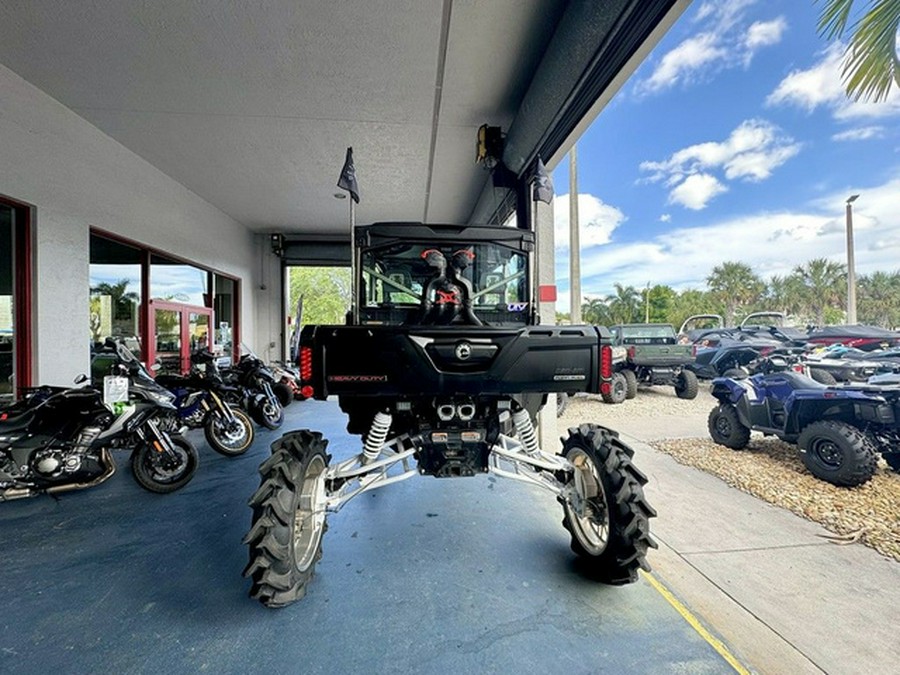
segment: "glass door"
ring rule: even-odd
[[[158,362],[161,367],[159,372],[180,374],[187,373],[191,366],[190,356],[193,352],[205,349],[213,350],[214,346],[211,328],[212,324],[212,310],[208,308],[151,300],[149,304],[150,308],[150,348],[148,358],[150,363]]]

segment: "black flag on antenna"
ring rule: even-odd
[[[533,186],[533,200],[550,204],[554,195],[554,189],[552,181],[540,157],[538,156]]]
[[[346,157],[337,185],[340,188],[348,191],[353,201],[358,204],[360,200],[355,169],[353,161],[353,154],[352,147],[347,147]]]

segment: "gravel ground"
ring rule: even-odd
[[[671,456],[678,462],[716,475],[732,486],[818,523],[835,534],[834,543],[860,542],[900,562],[900,474],[891,471],[882,461],[874,478],[864,485],[854,488],[840,488],[815,478],[804,467],[794,446],[754,433],[747,449],[736,451],[717,445],[710,440],[706,431],[706,417],[716,403],[702,382],[701,392],[692,402],[677,399],[671,389],[659,387],[641,390],[636,398],[617,405],[608,405],[592,396],[574,398],[560,420],[560,427],[574,426],[585,420],[594,420],[645,441],[655,448]],[[665,426],[665,419],[677,420],[681,438],[661,438],[652,431]],[[692,435],[707,438],[684,438]]]

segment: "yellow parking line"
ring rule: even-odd
[[[643,575],[649,582],[706,642],[710,645],[741,675],[750,675],[750,671],[742,665],[728,649],[722,641],[714,637],[688,609],[658,580],[652,574],[644,573]]]

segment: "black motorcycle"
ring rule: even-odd
[[[206,440],[213,449],[223,455],[232,457],[244,454],[254,441],[254,425],[245,413],[226,402],[235,395],[241,396],[238,389],[225,384],[215,367],[215,358],[210,352],[196,352],[191,358],[193,364],[189,375],[158,375],[156,381],[175,395],[174,403],[176,410],[167,417],[167,429],[173,429],[185,425],[192,429],[203,428]]]
[[[119,396],[108,396],[93,387],[69,388],[37,388],[36,394],[0,413],[0,502],[45,493],[52,494],[99,485],[113,475],[117,467],[111,453],[113,449],[132,448],[131,465],[135,480],[145,489],[158,493],[169,493],[181,488],[192,479],[198,464],[198,455],[192,445],[179,434],[171,435],[160,427],[161,418],[173,409],[173,395],[154,382],[147,371],[128,349],[122,345],[106,344],[115,355],[115,373],[120,378],[109,383],[111,392],[119,385]],[[75,384],[85,383],[88,378],[82,374]]]
[[[278,428],[282,425],[284,418],[284,409],[273,388],[277,381],[273,373],[253,352],[242,354],[237,365],[223,371],[226,381],[244,388],[245,394],[243,401],[243,405],[253,419],[259,424],[273,430]]]

